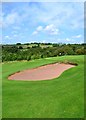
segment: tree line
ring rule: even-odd
[[[50,57],[53,57],[67,55],[85,55],[86,53],[86,44],[82,43],[84,44],[60,44],[44,43],[33,43],[29,44],[31,43],[24,44],[18,43],[14,45],[2,45],[2,62],[4,61],[8,61],[23,60],[27,60],[27,61],[35,59]],[[27,47],[26,48],[23,46],[27,45]],[[43,48],[42,45],[45,45]],[[32,45],[32,46],[29,45],[33,44]],[[51,45],[53,46],[50,46]]]

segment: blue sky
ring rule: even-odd
[[[35,42],[43,42],[62,43],[83,43],[84,41],[84,3],[82,2],[8,2],[4,2],[2,5],[3,26],[2,29],[2,43],[7,44],[12,44],[20,42],[22,43]]]

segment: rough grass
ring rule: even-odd
[[[84,116],[84,56],[80,55],[82,56],[70,56],[56,57],[52,58],[35,60],[28,62],[24,61],[20,62],[7,63],[3,64],[3,70],[2,68],[3,75],[2,73],[3,91],[3,97],[2,112],[3,112],[2,116],[5,118],[83,118]],[[34,68],[42,65],[51,63],[56,62],[62,62],[64,61],[68,61],[73,63],[73,62],[78,64],[79,65],[66,71],[59,77],[49,81],[50,80],[42,81],[15,81],[9,80],[7,79],[9,75],[15,73],[15,72],[30,68]]]

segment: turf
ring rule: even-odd
[[[50,58],[46,59],[42,59],[30,61],[29,62],[25,61],[9,63],[4,63],[2,66],[2,70],[3,94],[2,115],[3,118],[83,118],[84,116],[84,56],[80,55],[81,56],[67,56]],[[56,62],[61,62],[64,61],[68,61],[76,63],[79,65],[64,72],[63,72],[61,76],[52,80],[40,81],[15,81],[9,80],[7,79],[9,75],[15,73],[15,72],[30,68],[34,68],[43,65]]]
[[[2,118],[2,65],[0,63],[0,118]]]

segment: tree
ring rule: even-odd
[[[76,50],[76,53],[79,55],[85,54],[85,49],[84,48],[80,48]]]
[[[16,43],[16,45],[21,45],[21,43]]]
[[[19,49],[23,49],[23,47],[21,46],[19,46]]]

